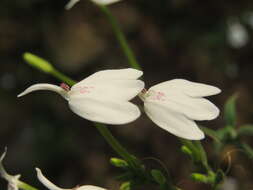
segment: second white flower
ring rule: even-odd
[[[199,83],[192,82],[182,79],[175,79],[173,80],[167,81],[156,85],[152,87],[147,91],[143,91],[140,96],[144,103],[144,109],[149,118],[156,124],[160,127],[177,136],[183,138],[191,140],[199,140],[204,138],[204,133],[199,129],[194,120],[202,121],[203,120],[211,120],[216,118],[219,114],[219,109],[212,103],[208,100],[202,97],[218,94],[222,91],[216,87]]]

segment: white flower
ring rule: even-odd
[[[84,118],[92,121],[97,122],[116,125],[129,123],[137,119],[140,115],[140,111],[138,107],[130,102],[129,101],[141,92],[144,87],[144,83],[138,79],[143,73],[140,71],[135,69],[127,68],[129,69],[111,70],[106,70],[97,72],[76,84],[70,89],[66,84],[62,84],[60,87],[55,85],[47,84],[35,84],[28,88],[22,93],[17,96],[20,97],[29,93],[33,91],[40,90],[46,90],[53,91],[59,94],[67,100],[69,104],[70,109],[75,113],[80,116]]]
[[[194,120],[211,120],[216,118],[219,114],[219,109],[213,104],[209,101],[203,97],[217,94],[221,92],[221,90],[217,88],[212,86],[199,83],[191,82],[186,80],[180,79],[175,79],[173,80],[167,81],[156,85],[152,87],[147,91],[143,91],[140,96],[144,103],[144,109],[149,118],[156,124],[160,127],[175,135],[179,137],[188,139],[193,140],[199,140],[204,138],[204,134],[197,126]]]
[[[118,2],[118,1],[122,1],[120,0],[90,0],[94,3],[100,5],[107,5]],[[70,0],[69,2],[65,7],[65,9],[69,10],[70,9],[77,3],[81,0]]]
[[[9,175],[4,168],[2,163],[7,151],[7,148],[6,148],[4,153],[1,155],[0,160],[0,173],[1,177],[5,179],[7,182],[8,180],[8,190],[18,190],[18,186],[20,176],[21,177],[20,173],[19,175],[12,176],[14,175]]]
[[[50,190],[106,190],[106,189],[99,187],[90,185],[86,185],[78,187],[77,187],[70,189],[65,189],[58,187],[51,182],[44,176],[43,175],[40,169],[38,168],[36,168],[37,174],[37,176],[40,182]]]

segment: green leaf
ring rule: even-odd
[[[203,146],[200,141],[193,141],[194,146],[198,149],[198,153],[200,158],[200,160],[202,164],[206,169],[208,171],[210,168],[208,164],[208,162],[206,152]]]
[[[120,187],[120,190],[131,190],[131,182],[129,181],[122,183]]]
[[[160,170],[154,169],[152,171],[151,169],[151,174],[154,179],[158,184],[162,185],[166,184],[166,178],[165,177]]]
[[[234,95],[230,97],[226,102],[224,108],[224,115],[225,121],[227,125],[228,126],[235,127],[236,123],[236,105],[237,95]]]
[[[248,157],[253,160],[253,149],[248,145],[249,144],[244,143],[240,144],[240,146]]]
[[[117,158],[111,158],[110,161],[111,164],[116,167],[123,168],[127,168],[129,166],[127,162],[125,160]]]
[[[225,126],[225,127],[220,129],[220,130],[217,131],[218,136],[222,143],[227,144],[225,143],[230,143],[232,141],[236,140],[238,136],[238,134],[236,130],[230,126]]]
[[[193,179],[195,181],[204,183],[208,183],[209,181],[208,177],[206,175],[198,173],[192,173],[191,175],[191,179]]]
[[[133,173],[128,171],[129,172],[126,172],[121,175],[115,177],[116,180],[121,181],[128,181],[133,179],[134,178],[134,174]]]
[[[222,182],[224,180],[225,176],[224,172],[220,169],[218,169],[218,171],[216,173],[215,179],[215,183],[218,184]]]
[[[201,161],[201,157],[200,153],[198,149],[194,144],[192,141],[184,139],[180,139],[180,140],[185,147],[183,150],[186,150],[186,148],[189,149],[185,152],[183,153],[188,153],[186,152],[190,153],[191,157],[192,158],[194,162],[199,162]]]
[[[214,130],[201,126],[199,126],[204,133],[208,136],[212,138],[212,139],[218,143],[222,143],[221,142],[218,132]]]
[[[185,154],[189,155],[191,158],[193,153],[192,152],[187,146],[184,145],[182,146],[181,147],[181,151]]]
[[[253,125],[252,124],[248,124],[248,125],[241,126],[237,131],[238,135],[241,136],[253,136]]]

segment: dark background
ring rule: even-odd
[[[26,65],[22,58],[23,53],[29,51],[47,59],[57,68],[76,80],[80,80],[97,71],[105,69],[116,69],[128,67],[128,63],[112,33],[111,27],[97,7],[87,0],[83,0],[68,12],[63,8],[68,1],[62,0],[0,0],[0,7],[0,132],[0,150],[4,152],[4,147],[8,145],[8,153],[4,163],[8,171],[12,174],[22,173],[22,179],[32,185],[45,189],[36,179],[34,167],[40,167],[47,177],[60,186],[66,188],[73,187],[78,184],[92,184],[116,190],[118,185],[114,178],[120,171],[109,165],[109,158],[118,156],[113,152],[90,122],[79,117],[71,112],[65,100],[58,95],[50,92],[37,92],[19,99],[15,96],[33,83],[61,84],[59,81]],[[253,88],[252,77],[253,43],[252,39],[253,27],[252,21],[253,7],[253,1],[219,0],[124,0],[109,7],[118,19],[144,71],[144,77],[147,88],[157,83],[175,78],[183,78],[194,81],[215,85],[222,89],[223,93],[210,99],[222,110],[225,100],[235,92],[239,93],[238,106],[238,124],[252,123],[253,117],[252,104]],[[175,183],[185,190],[200,190],[209,187],[189,181],[189,175],[192,169],[189,159],[180,152],[180,143],[177,138],[156,126],[143,114],[139,119],[129,125],[109,127],[113,134],[131,151],[144,161],[148,167],[161,167],[159,164],[145,158],[152,157],[159,158],[167,167],[173,177]],[[252,163],[239,151],[234,151],[233,156],[232,166],[228,175],[240,185],[240,189],[253,190],[252,176]],[[238,21],[246,32],[248,37],[243,44],[236,46],[229,42],[229,26]],[[214,168],[224,164],[225,160],[221,153],[219,162],[212,153],[211,140],[207,137],[203,142],[208,152],[209,158]],[[222,114],[218,119],[204,124],[214,129],[220,128],[224,125]],[[5,182],[1,179],[1,189],[5,188]],[[152,187],[142,187],[146,190],[155,189]],[[245,139],[249,144],[251,139]]]

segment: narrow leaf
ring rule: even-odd
[[[208,136],[212,138],[212,139],[218,143],[221,143],[218,133],[217,131],[216,133],[216,131],[209,128],[203,127],[204,126],[199,126],[204,133]]]
[[[232,95],[226,102],[224,108],[224,113],[225,121],[228,126],[235,127],[236,123],[236,105],[237,95]]]
[[[160,170],[154,169],[152,171],[151,169],[151,174],[154,179],[158,184],[162,185],[166,184],[166,178],[165,177]]]
[[[237,131],[238,135],[241,136],[253,136],[253,125],[251,124],[247,125],[245,125],[240,127]]]

